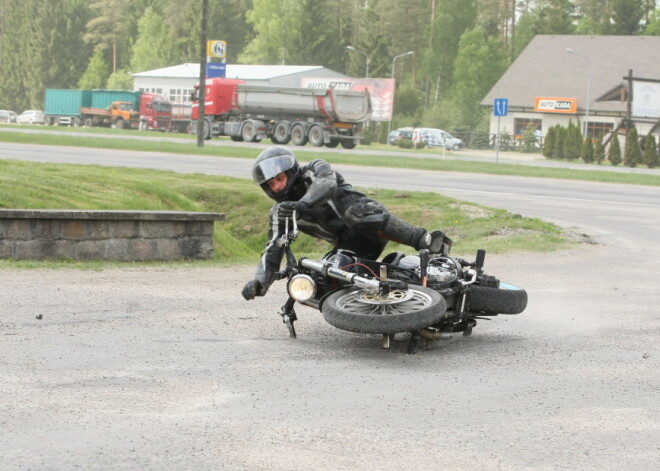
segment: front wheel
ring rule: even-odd
[[[518,314],[524,311],[527,305],[527,294],[525,290],[516,286],[507,283],[501,282],[499,288],[486,287],[477,285],[470,286],[469,297],[469,311],[476,313],[489,315],[500,314]]]
[[[387,295],[379,295],[376,291],[349,287],[339,289],[327,297],[323,303],[321,310],[324,317],[327,322],[337,328],[353,332],[379,334],[390,334],[414,331],[436,324],[444,318],[446,311],[446,303],[444,298],[436,291],[419,286],[414,286],[404,290],[397,289],[392,291]]]

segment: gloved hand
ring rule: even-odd
[[[245,299],[248,300],[254,299],[257,296],[263,296],[266,294],[267,290],[259,280],[251,280],[245,284],[242,290],[242,294]]]
[[[279,204],[278,210],[278,217],[281,221],[281,219],[289,218],[293,216],[293,213],[295,210],[298,217],[304,212],[308,209],[308,204],[304,202],[300,201],[286,201]]]

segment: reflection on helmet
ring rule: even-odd
[[[253,180],[260,185],[266,194],[271,198],[277,201],[285,201],[289,195],[290,190],[292,189],[298,176],[299,165],[294,155],[288,148],[281,146],[274,146],[266,149],[259,154],[252,169]],[[286,172],[288,179],[285,189],[276,193],[271,190],[267,184],[267,181],[284,172]]]

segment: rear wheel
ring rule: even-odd
[[[295,145],[300,146],[304,146],[307,142],[307,136],[305,132],[305,127],[301,124],[294,124],[291,130],[291,142]]]
[[[256,126],[252,121],[248,121],[243,124],[243,126],[241,131],[241,135],[244,141],[249,142],[256,142],[257,140],[256,136],[257,132]]]
[[[337,328],[353,332],[383,334],[389,334],[414,331],[436,324],[444,318],[446,311],[446,303],[443,297],[436,291],[419,286],[414,286],[404,290],[393,290],[387,295],[383,296],[374,291],[349,287],[338,290],[327,297],[322,306],[321,311],[326,321]]]
[[[313,125],[309,130],[308,136],[309,142],[313,147],[319,147],[323,146],[324,140],[323,131],[320,125]]]
[[[501,282],[499,288],[485,287],[477,285],[470,286],[469,297],[469,311],[482,314],[518,314],[524,311],[526,307],[528,298],[525,290],[516,286],[507,283]]]
[[[289,132],[289,126],[287,122],[280,121],[276,124],[274,128],[272,137],[271,139],[273,143],[277,144],[281,144],[283,145],[288,144],[291,139],[291,136]]]
[[[84,126],[87,127],[92,127],[93,125],[93,119],[90,117],[88,117],[84,119]]]
[[[73,117],[71,123],[72,126],[75,127],[80,127],[81,123],[80,118],[76,117]]]
[[[341,142],[343,148],[348,149],[352,149],[356,147],[356,141],[355,141],[351,139],[342,139]]]

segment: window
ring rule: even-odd
[[[542,129],[542,121],[539,119],[516,118],[514,121],[514,134],[516,139],[519,139],[524,133],[527,128],[530,127],[535,131],[538,129]]]
[[[588,124],[588,133],[595,139],[602,140],[604,137],[606,135],[612,131],[614,126],[612,123],[605,123],[591,122],[591,120]]]

